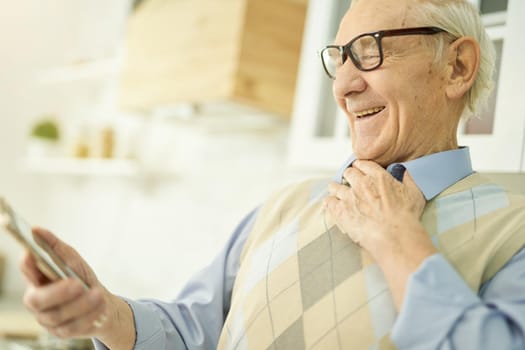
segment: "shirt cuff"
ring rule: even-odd
[[[443,341],[455,324],[467,310],[482,302],[469,287],[459,274],[441,254],[435,254],[426,259],[415,273],[409,279],[402,307],[392,330],[391,338],[398,348],[407,349],[436,349]]]
[[[133,314],[135,329],[135,344],[133,349],[138,350],[161,349],[165,349],[168,342],[170,346],[179,349],[185,349],[186,347],[178,332],[169,321],[164,313],[152,303],[145,301],[138,301],[122,298],[130,307]],[[92,339],[96,350],[103,350],[108,349],[97,339]]]

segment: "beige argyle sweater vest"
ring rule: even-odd
[[[396,320],[396,311],[382,272],[367,253],[357,246],[324,216],[321,206],[322,200],[327,194],[328,181],[313,180],[290,187],[271,198],[261,209],[241,256],[240,266],[233,290],[231,307],[219,341],[218,349],[282,349],[286,350],[305,349],[396,349],[389,337],[390,331]],[[509,193],[501,186],[475,173],[455,184],[428,203],[422,216],[422,222],[435,245],[450,262],[474,291],[478,291],[481,285],[495,274],[525,243],[525,197]]]

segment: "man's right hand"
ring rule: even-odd
[[[94,272],[79,254],[71,247],[46,230],[35,228],[32,232],[46,242],[67,265],[77,273],[79,277],[89,285],[89,289],[84,288],[81,282],[73,278],[51,281],[38,269],[35,259],[30,253],[26,253],[21,263],[21,269],[27,281],[27,287],[24,297],[24,304],[34,315],[37,321],[52,334],[60,338],[83,338],[96,337],[111,349],[131,349],[135,341],[135,333],[133,315],[129,306],[125,301],[109,292],[98,280]]]

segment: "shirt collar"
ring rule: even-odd
[[[430,200],[446,189],[465,177],[473,173],[470,157],[469,147],[461,147],[457,149],[436,153],[405,162],[391,164],[387,167],[387,171],[391,172],[393,167],[397,164],[403,165],[408,171],[427,200]],[[333,180],[341,183],[344,172],[356,159],[353,154],[343,165],[339,170]]]

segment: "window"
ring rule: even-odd
[[[495,88],[490,97],[488,103],[487,108],[478,115],[471,119],[464,125],[460,128],[460,132],[469,135],[478,134],[492,134],[493,130],[497,99],[499,78],[501,67],[501,62],[505,36],[507,1],[497,0],[478,0],[473,1],[475,5],[479,6],[483,21],[488,33],[493,41],[496,49],[497,58],[494,75]]]
[[[481,14],[489,14],[497,12],[503,12],[507,10],[508,2],[507,0],[481,0],[479,5]]]

